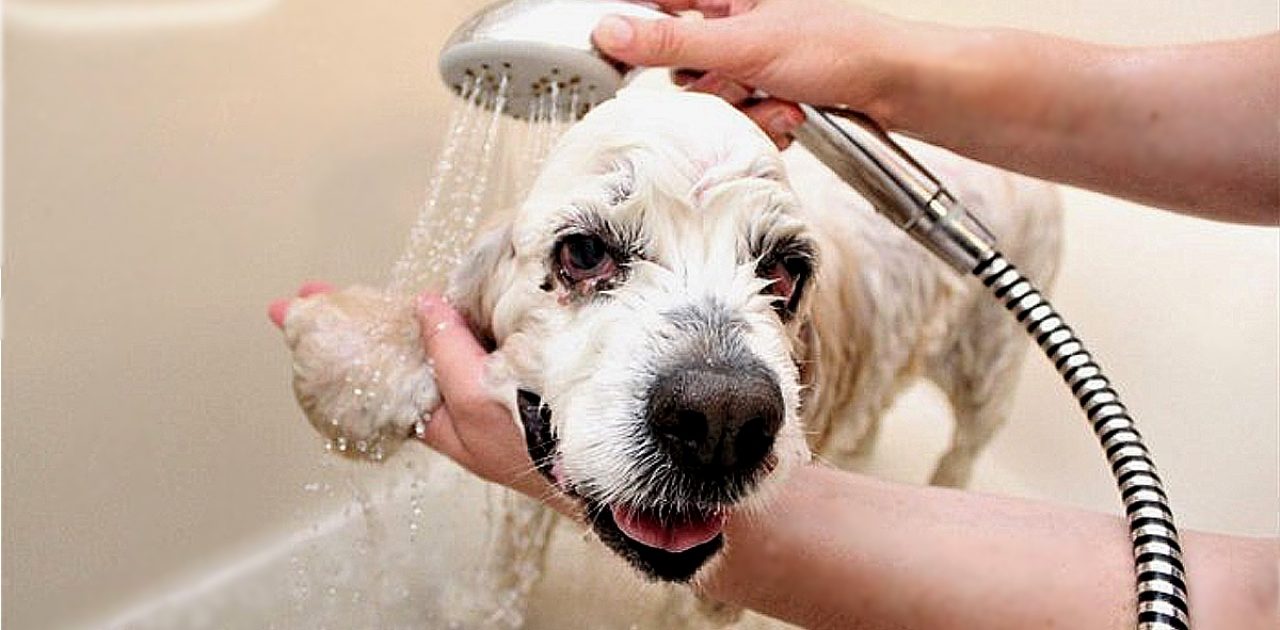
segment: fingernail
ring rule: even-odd
[[[683,68],[671,70],[672,80],[676,85],[682,86],[687,85],[696,81],[706,74],[706,71]]]
[[[286,299],[280,299],[272,302],[269,306],[268,315],[270,320],[278,327],[283,328],[284,324],[290,305],[290,300]]]
[[[322,281],[309,281],[302,284],[298,293],[299,297],[308,297],[317,294],[332,292],[334,289],[332,284]]]
[[[788,135],[796,129],[799,125],[803,123],[803,118],[798,112],[788,111],[779,112],[770,117],[767,123],[770,132],[782,136]]]
[[[598,24],[594,31],[595,41],[603,48],[619,49],[628,47],[634,39],[634,29],[629,21],[617,16],[605,16]]]

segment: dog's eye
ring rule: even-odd
[[[790,298],[794,288],[794,276],[786,267],[782,262],[777,262],[770,268],[764,271],[764,278],[774,281],[764,290],[770,294],[785,298]]]
[[[759,276],[772,281],[762,292],[782,298],[777,305],[779,313],[788,314],[794,310],[798,301],[798,292],[810,273],[809,261],[801,256],[789,256],[778,260],[762,262],[757,271]]]
[[[602,239],[591,235],[570,235],[561,242],[557,256],[560,265],[567,279],[573,282],[610,276],[617,270],[616,263]]]
[[[765,289],[770,294],[785,298],[790,298],[797,287],[797,283],[808,273],[808,264],[802,257],[787,257],[772,264],[762,269],[761,276],[774,282]]]

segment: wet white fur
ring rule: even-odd
[[[522,386],[539,393],[554,412],[552,423],[560,444],[564,471],[571,482],[590,482],[599,500],[663,507],[671,499],[637,473],[645,396],[661,364],[673,353],[672,326],[665,314],[683,307],[714,303],[748,324],[744,342],[780,383],[786,416],[775,446],[779,473],[809,457],[801,429],[799,381],[788,333],[761,290],[767,283],[755,275],[756,260],[746,251],[752,232],[767,229],[786,234],[804,231],[797,200],[785,183],[778,152],[749,121],[713,99],[672,92],[640,98],[618,98],[605,104],[567,132],[553,152],[510,229],[512,255],[498,263],[515,269],[498,283],[481,267],[471,268],[482,276],[480,293],[497,295],[488,308],[473,306],[481,320],[489,322],[512,374]],[[651,260],[633,263],[626,279],[606,299],[574,302],[559,284],[550,292],[540,289],[559,230],[586,207],[640,232]],[[620,187],[628,191],[625,200],[611,205]],[[455,287],[471,286],[465,277]]]
[[[660,502],[661,490],[634,476],[645,386],[668,348],[665,311],[714,298],[750,324],[747,344],[781,382],[787,418],[775,448],[780,464],[775,479],[815,451],[838,465],[855,466],[873,443],[880,416],[903,388],[922,376],[937,382],[951,402],[957,420],[953,443],[934,472],[933,483],[964,485],[974,458],[1006,416],[1026,340],[975,280],[960,277],[871,210],[870,205],[799,148],[781,154],[749,120],[716,98],[701,95],[634,88],[599,107],[566,134],[549,157],[526,202],[477,245],[474,258],[451,281],[452,300],[500,344],[493,394],[513,408],[516,385],[538,392],[552,408],[565,471],[572,482],[589,484],[603,499]],[[993,229],[1008,257],[1041,284],[1052,279],[1060,253],[1060,213],[1056,193],[1047,185],[977,164],[923,144],[909,142],[909,149]],[[637,265],[607,300],[580,302],[568,299],[557,282],[555,291],[542,290],[557,233],[576,204],[641,227],[655,260]],[[763,229],[810,234],[819,244],[818,274],[795,322],[784,326],[759,291],[763,285],[744,249],[750,235]],[[324,333],[295,310],[286,325],[298,365],[318,361],[295,336]],[[412,400],[407,390],[426,386],[412,378],[390,385],[407,391],[387,394],[398,400]],[[326,377],[302,388],[329,386],[335,379]],[[804,364],[808,382],[802,385],[796,362]],[[627,200],[610,204],[626,190]]]
[[[356,458],[382,460],[396,450],[411,431],[420,414],[437,406],[439,398],[433,375],[424,358],[417,321],[408,302],[386,302],[383,293],[366,287],[352,287],[338,292],[301,299],[291,305],[283,324],[286,343],[293,354],[293,384],[296,398],[314,428],[327,438],[332,451]]]

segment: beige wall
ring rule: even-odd
[[[287,387],[287,357],[264,313],[266,301],[312,276],[346,282],[382,280],[417,209],[439,136],[447,96],[436,83],[433,59],[446,34],[480,2],[201,0],[11,0],[5,6],[5,332],[3,379],[3,621],[8,628],[47,627],[114,609],[175,577],[244,551],[266,536],[297,528],[337,501],[302,491],[304,483],[338,474],[320,466],[319,444],[295,408]],[[1146,429],[1186,524],[1258,535],[1277,532],[1278,232],[1205,224],[1074,191],[1069,196],[1069,246],[1057,302],[1109,367]],[[1278,27],[1274,1],[1081,1],[1068,3],[992,0],[981,2],[873,2],[888,11],[962,23],[1014,25],[1115,42],[1171,42],[1260,32]],[[1033,362],[1013,421],[979,471],[979,486],[1113,510],[1115,497],[1090,437],[1046,367]]]

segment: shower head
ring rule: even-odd
[[[646,6],[619,0],[504,0],[487,6],[460,26],[450,37],[440,55],[439,68],[444,81],[457,93],[470,93],[479,88],[496,94],[505,80],[505,112],[520,119],[534,101],[548,96],[577,94],[577,111],[567,113],[574,118],[581,117],[595,104],[612,97],[623,84],[630,67],[600,55],[590,40],[592,31],[603,16],[617,14],[645,18],[658,18],[668,15]]]

